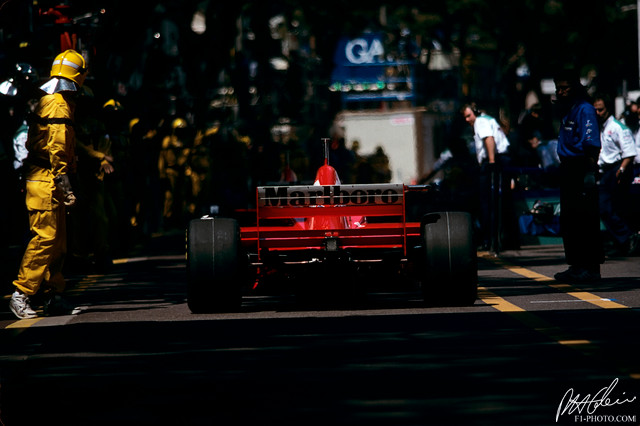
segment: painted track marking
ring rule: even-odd
[[[505,260],[494,257],[485,252],[481,252],[478,256],[493,263],[516,274],[535,281],[544,283],[548,286],[557,290],[565,293],[581,301],[586,302],[605,309],[628,309],[628,306],[615,302],[611,299],[603,298],[592,293],[580,290],[569,284],[556,282],[555,279],[538,273],[521,266],[515,265]]]

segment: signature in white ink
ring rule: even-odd
[[[587,414],[593,414],[599,407],[609,407],[634,402],[637,397],[628,398],[624,397],[625,392],[621,393],[624,399],[614,398],[610,396],[619,381],[616,377],[610,385],[601,389],[592,397],[590,393],[583,397],[579,394],[574,395],[574,389],[570,388],[564,395],[558,407],[556,415],[556,423],[560,416],[566,414],[571,414],[575,412],[581,413],[585,410]]]

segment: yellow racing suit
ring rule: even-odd
[[[29,135],[26,145],[29,153],[25,163],[26,201],[32,238],[26,248],[17,277],[13,284],[26,295],[35,295],[41,287],[44,293],[60,293],[64,290],[65,282],[61,272],[66,252],[66,230],[64,194],[54,183],[54,178],[61,175],[69,174],[75,171],[75,134],[73,126],[74,104],[60,92],[46,95],[41,98],[33,117],[29,124]]]

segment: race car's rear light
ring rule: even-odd
[[[326,251],[331,252],[339,251],[338,250],[338,239],[335,237],[325,237],[325,241],[324,242]]]

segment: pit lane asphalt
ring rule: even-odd
[[[253,294],[245,298],[241,312],[211,315],[191,315],[185,303],[183,237],[179,235],[160,236],[136,256],[119,260],[108,274],[70,276],[69,298],[86,308],[80,315],[16,321],[4,304],[0,314],[0,425],[54,424],[77,425],[124,424],[266,424],[423,425],[432,424],[499,425],[553,425],[562,397],[570,388],[583,395],[594,394],[618,379],[614,395],[636,400],[613,407],[600,407],[595,414],[630,415],[640,420],[640,263],[637,257],[610,259],[602,266],[603,282],[578,287],[561,285],[550,278],[564,266],[561,246],[530,246],[495,257],[479,252],[480,299],[470,308],[426,308],[415,288],[379,286],[357,307],[330,305],[307,307],[288,295]],[[560,415],[560,424],[576,424],[575,415],[587,412]]]

